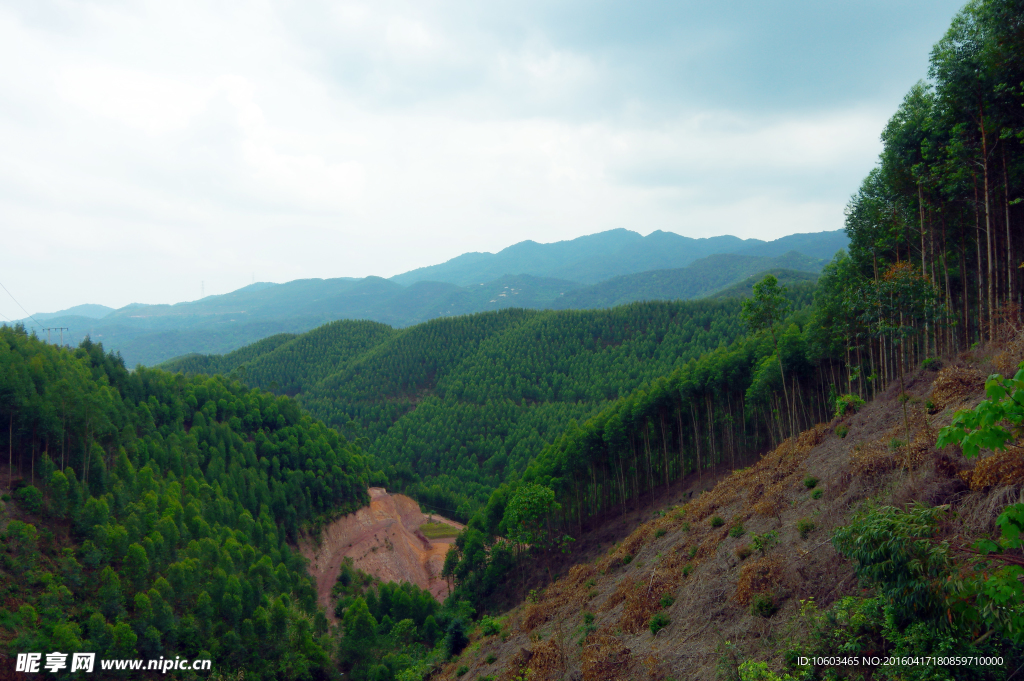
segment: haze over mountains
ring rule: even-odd
[[[792,235],[770,242],[725,236],[698,240],[659,230],[645,237],[624,228],[550,244],[525,241],[495,253],[466,253],[439,265],[421,268],[386,279],[380,277],[295,280],[284,284],[256,283],[230,293],[172,305],[132,304],[116,310],[100,305],[83,305],[22,320],[28,326],[68,326],[64,341],[74,345],[87,335],[122,354],[129,365],[151,365],[189,353],[224,353],[278,333],[299,333],[338,319],[367,319],[400,328],[439,317],[515,307],[538,309],[599,309],[641,300],[684,300],[711,295],[761,271],[774,270],[785,280],[800,281],[812,278],[836,252],[848,244],[844,231]]]

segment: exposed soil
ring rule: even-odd
[[[351,558],[355,567],[386,582],[410,582],[429,591],[440,601],[448,594],[448,584],[441,576],[445,556],[454,538],[428,539],[418,529],[428,519],[428,515],[422,513],[416,501],[404,495],[390,494],[383,488],[369,488],[370,505],[334,521],[322,531],[318,545],[311,537],[300,541],[299,550],[310,561],[309,572],[316,578],[319,603],[325,608],[329,617],[333,617],[333,605],[330,601],[330,592],[336,581],[345,557]],[[429,518],[462,529],[463,525],[432,513]]]

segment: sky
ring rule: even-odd
[[[225,293],[256,281],[393,275],[473,251],[495,251],[524,240],[552,242],[616,228],[702,237],[724,234],[763,239],[842,228],[844,206],[878,156],[880,131],[909,88],[927,74],[928,53],[962,3],[943,0],[749,0],[691,1],[519,0],[515,2],[206,0],[0,0],[0,281],[29,312],[50,312],[81,304],[172,303]],[[10,297],[0,291],[0,321],[26,316]]]

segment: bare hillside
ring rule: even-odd
[[[428,539],[419,529],[429,518],[421,512],[417,501],[400,494],[389,494],[384,488],[369,488],[370,505],[334,521],[322,531],[319,544],[308,537],[300,543],[301,553],[310,561],[309,570],[316,580],[319,602],[331,617],[334,610],[330,592],[338,577],[343,560],[347,557],[353,559],[353,566],[386,582],[408,581],[430,591],[440,601],[448,594],[448,585],[440,576],[446,554],[452,538]],[[432,520],[462,529],[462,525],[437,515],[431,515]]]

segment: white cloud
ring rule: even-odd
[[[706,29],[707,40],[676,45],[673,31],[634,23],[632,13],[588,23],[570,3],[491,8],[464,2],[156,2],[0,2],[0,238],[6,247],[1,279],[35,312],[85,303],[171,302],[198,297],[200,280],[208,293],[223,293],[256,280],[394,274],[474,250],[496,250],[524,239],[553,241],[623,226],[644,233],[660,228],[695,236],[729,233],[764,238],[841,227],[843,205],[877,154],[879,129],[895,102],[882,99],[824,101],[811,108],[768,106],[767,99],[710,106],[693,79],[677,82],[672,59],[694,60],[699,50],[734,49],[719,25]],[[22,314],[0,299],[0,314]]]

